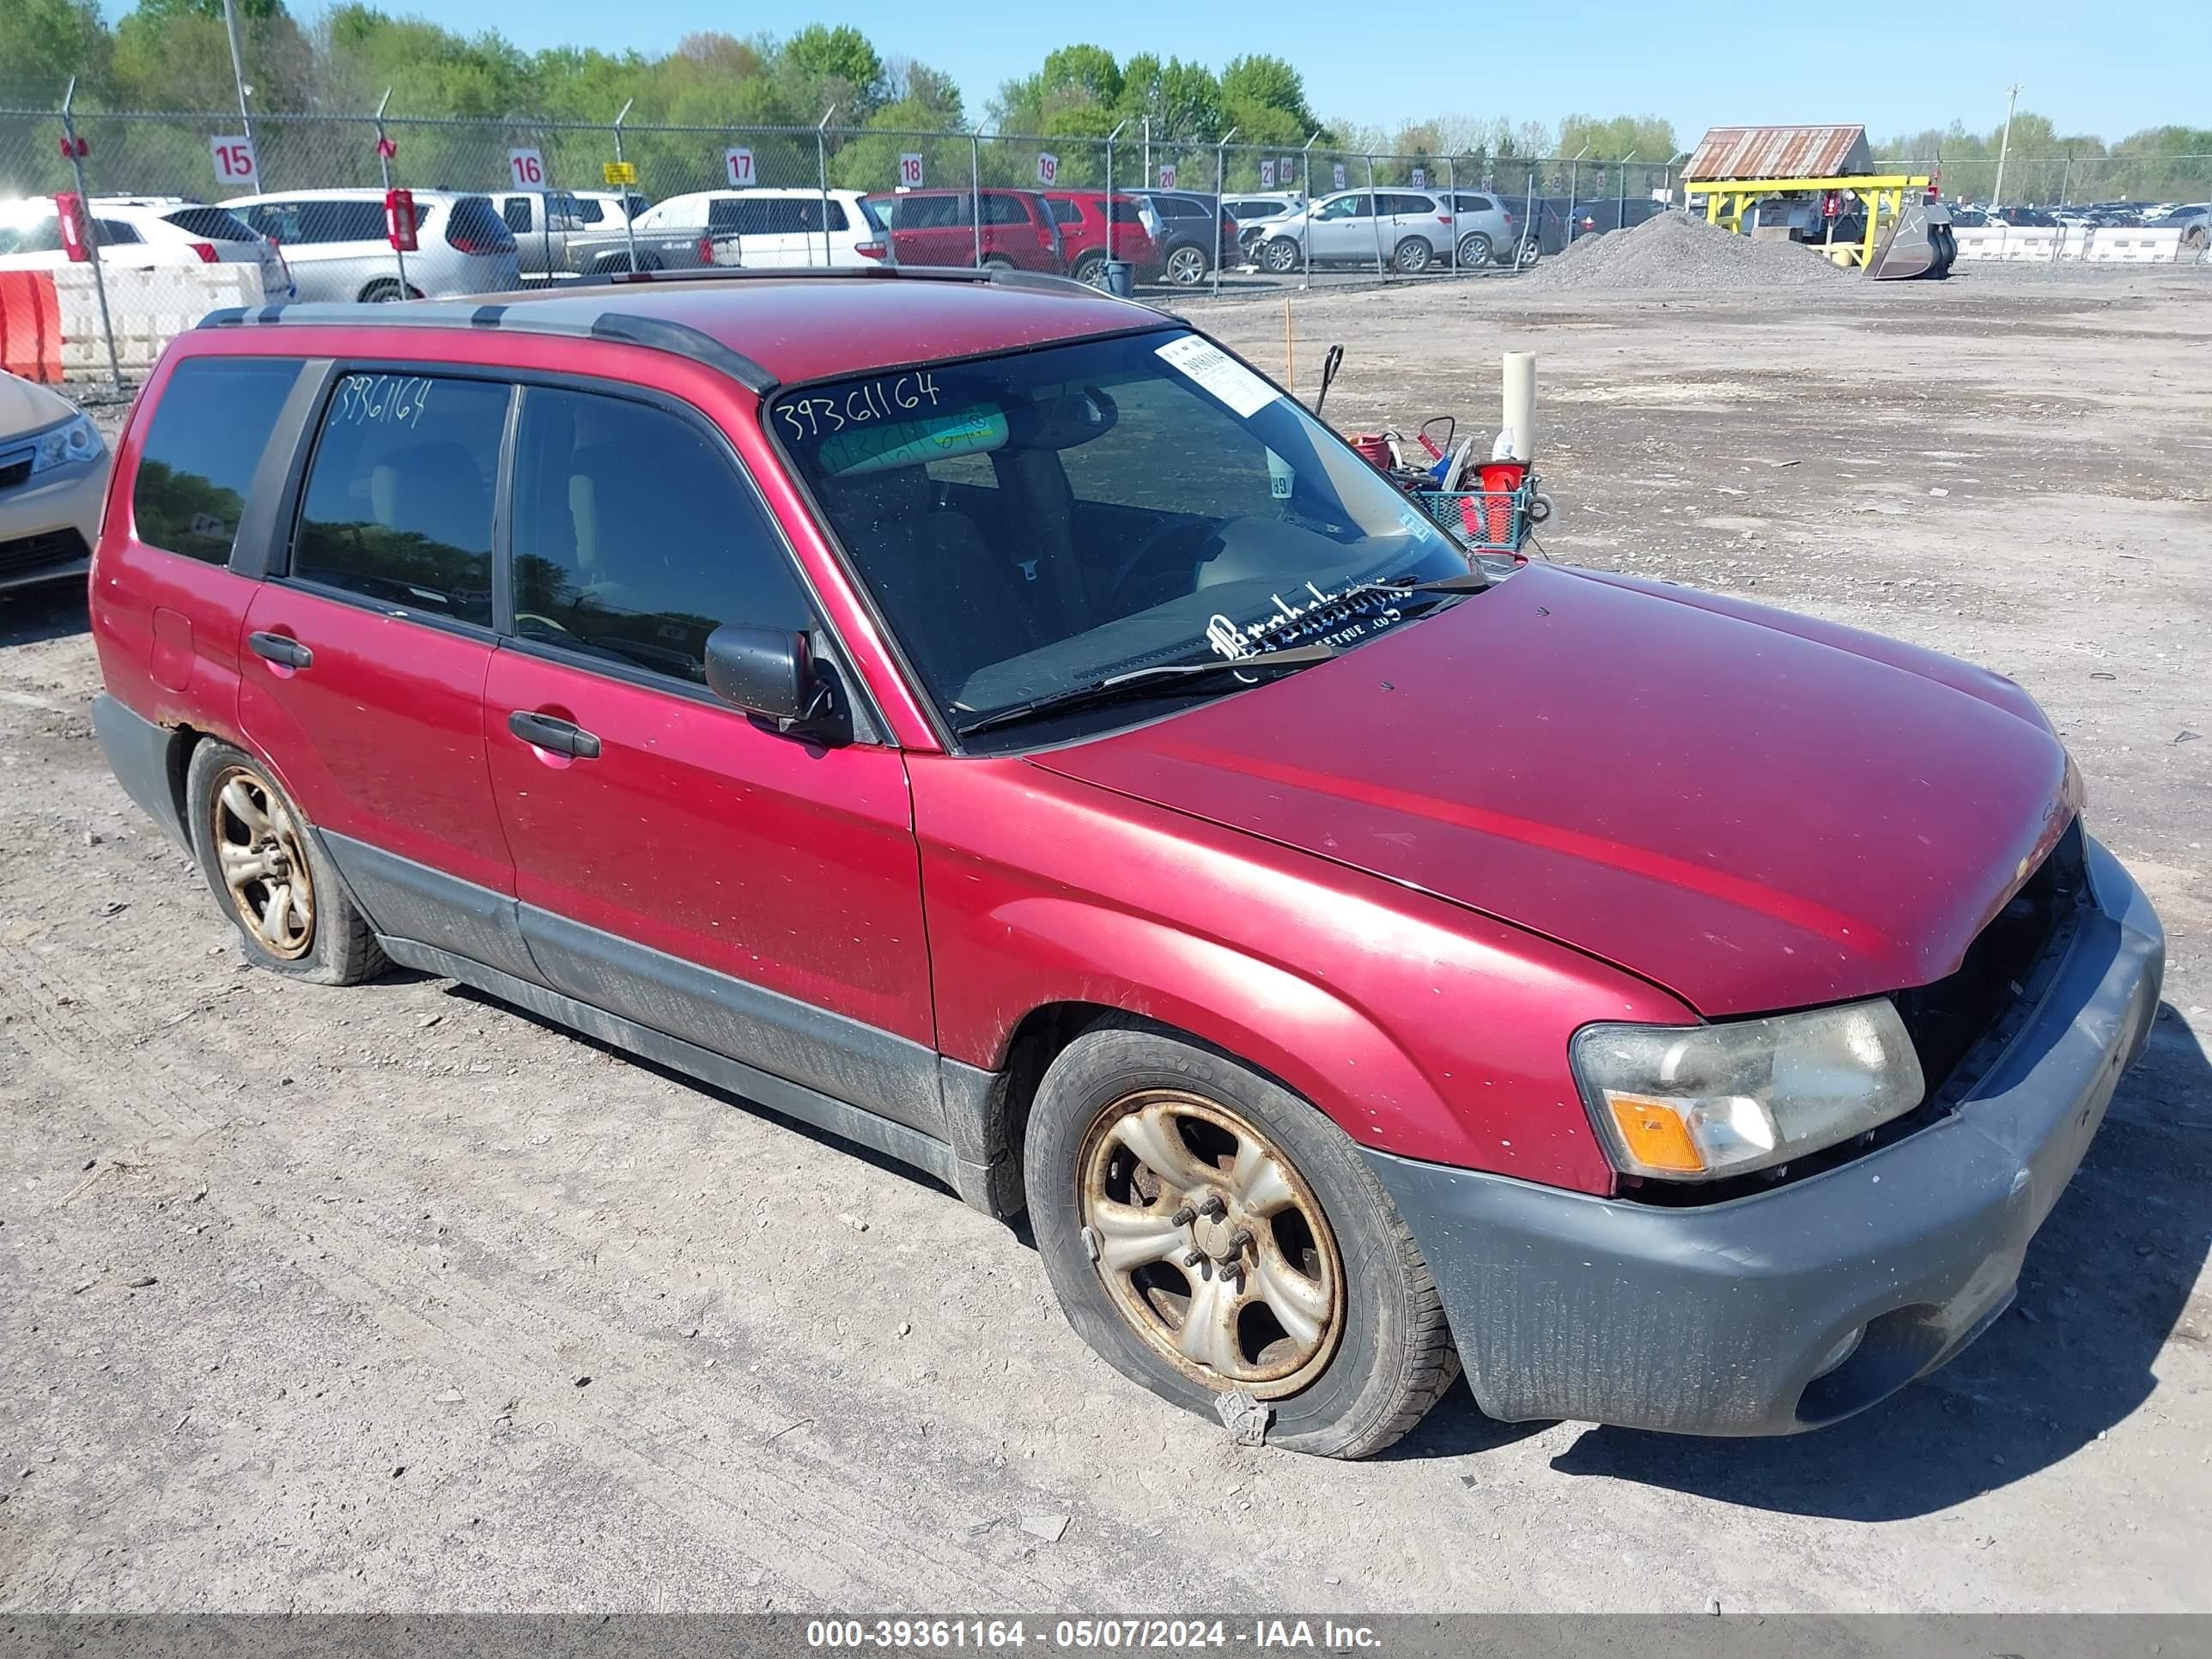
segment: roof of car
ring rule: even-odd
[[[202,326],[271,323],[346,326],[513,327],[535,333],[571,334],[661,347],[714,362],[754,389],[975,356],[1147,327],[1172,327],[1176,319],[1062,278],[963,270],[928,271],[890,267],[869,270],[738,274],[716,279],[614,283],[394,306],[295,305],[215,313]]]

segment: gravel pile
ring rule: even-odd
[[[1523,289],[1665,291],[1705,291],[1820,286],[1854,279],[1814,250],[1792,243],[1757,241],[1680,213],[1664,213],[1626,231],[1586,236],[1522,278]]]

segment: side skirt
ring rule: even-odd
[[[989,1203],[989,1171],[961,1158],[951,1146],[919,1131],[453,952],[411,939],[379,935],[383,951],[396,963],[465,983],[501,1000],[624,1050],[653,1060],[921,1170],[942,1182],[985,1213],[1002,1213]]]

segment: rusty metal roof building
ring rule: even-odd
[[[1869,174],[1875,170],[1863,125],[1795,125],[1791,126],[1718,127],[1707,131],[1685,170],[1685,181],[1709,180],[1809,179]]]

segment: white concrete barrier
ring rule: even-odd
[[[149,371],[171,338],[193,327],[206,313],[228,307],[259,306],[265,301],[261,272],[257,264],[230,263],[133,268],[102,267],[118,359],[126,374]],[[92,267],[87,263],[64,265],[53,272],[63,339],[61,356],[64,375],[74,379],[106,376],[110,367]]]
[[[2183,233],[2178,229],[2107,228],[2098,230],[2084,257],[2093,263],[2175,263],[2181,255]]]
[[[2023,261],[2078,260],[2088,263],[2172,264],[2185,257],[2181,231],[2106,227],[2021,228],[2000,225],[1979,228],[1953,228],[1960,260]]]

